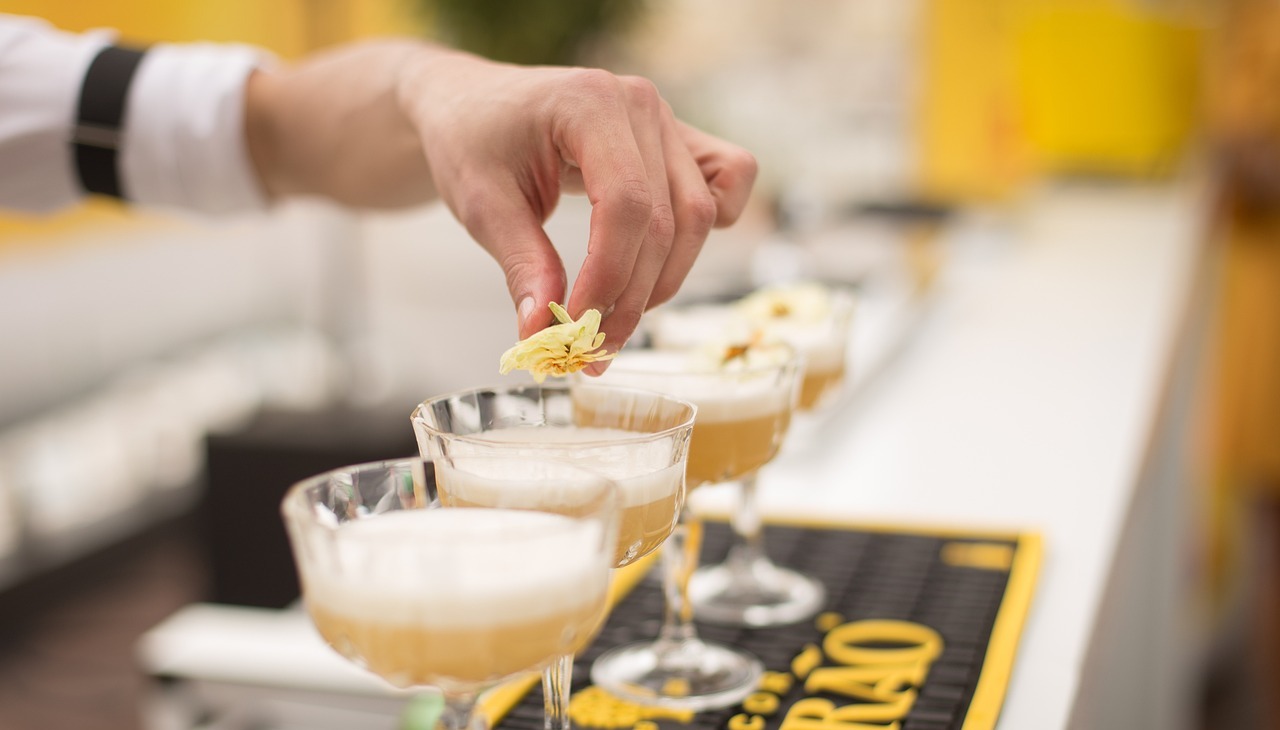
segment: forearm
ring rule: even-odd
[[[291,66],[256,72],[249,80],[246,91],[245,129],[249,151],[264,188],[273,199],[302,195],[324,197],[351,207],[390,208],[421,204],[437,196],[418,132],[405,114],[397,96],[398,77],[410,59],[445,51],[414,41],[383,41],[343,47],[309,57]]]

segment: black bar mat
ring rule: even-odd
[[[663,604],[656,573],[639,583],[618,602],[599,637],[575,662],[571,708],[574,726],[586,730],[839,730],[990,730],[998,717],[1039,564],[1040,544],[1037,535],[870,529],[833,525],[768,525],[765,545],[774,561],[821,579],[828,590],[826,610],[815,619],[787,626],[763,629],[741,629],[698,623],[702,638],[741,647],[760,657],[767,671],[758,691],[734,708],[696,713],[644,708],[617,700],[590,686],[589,667],[604,649],[657,636]],[[532,682],[532,688],[517,695],[495,730],[543,730],[541,683]],[[720,562],[728,550],[730,533],[723,523],[708,523],[702,553],[704,563]]]

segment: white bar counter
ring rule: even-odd
[[[1055,187],[1034,194],[1003,232],[951,232],[948,272],[923,320],[891,356],[883,340],[864,343],[864,379],[816,431],[808,443],[794,444],[760,474],[761,501],[765,514],[848,518],[871,523],[989,527],[1039,532],[1045,541],[1043,562],[998,728],[1004,730],[1179,728],[1190,722],[1197,643],[1192,562],[1194,542],[1190,398],[1196,351],[1205,336],[1209,273],[1205,249],[1208,195],[1203,186],[1185,183],[1159,187]]]
[[[857,374],[849,394],[815,426],[799,425],[783,454],[760,475],[765,514],[846,518],[858,522],[1039,532],[1045,554],[998,727],[1002,730],[1039,730],[1184,727],[1195,698],[1190,686],[1199,642],[1191,572],[1194,500],[1186,445],[1193,423],[1188,397],[1195,375],[1192,354],[1205,336],[1208,270],[1204,244],[1208,202],[1205,187],[1190,182],[1156,186],[1053,186],[1030,195],[1013,216],[993,225],[970,225],[964,216],[943,235],[948,264],[925,308],[883,306],[870,296],[853,347]],[[197,676],[204,667],[226,682],[236,679],[236,657],[207,658],[199,654],[245,643],[209,641],[220,625],[215,607],[195,607],[158,627],[142,644],[143,663],[157,674]],[[339,658],[311,651],[314,634],[266,630],[282,643],[253,652],[294,653],[318,686],[333,687],[312,675],[332,671],[338,682],[350,674]],[[712,489],[694,499],[700,506],[723,507],[728,494]],[[243,610],[230,609],[229,632],[252,620]]]

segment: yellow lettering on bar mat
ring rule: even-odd
[[[1005,572],[1009,571],[1013,563],[1014,551],[1010,545],[992,543],[950,542],[943,546],[940,556],[944,563],[958,567],[970,567]]]

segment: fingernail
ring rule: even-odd
[[[517,309],[520,327],[523,332],[527,323],[535,308],[535,302],[533,296],[526,296],[520,300]]]

